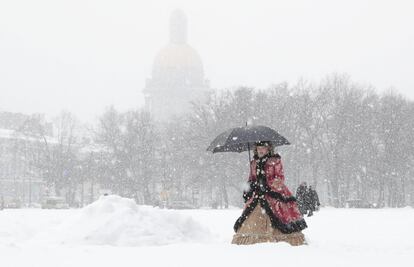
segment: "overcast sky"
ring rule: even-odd
[[[348,73],[354,81],[374,85],[380,92],[391,87],[414,101],[414,4],[410,1],[376,1],[353,0],[342,1],[326,0],[252,1],[230,0],[189,1],[85,0],[0,0],[0,110],[29,113],[38,112],[54,115],[63,109],[71,111],[84,120],[90,120],[102,113],[106,106],[112,105],[121,110],[142,106],[143,102],[141,91],[151,73],[152,63],[157,51],[168,42],[168,24],[170,13],[178,7],[187,14],[189,25],[189,42],[199,53],[203,60],[206,75],[215,89],[244,85],[262,88],[283,81],[294,83],[301,77],[315,82],[333,72]]]

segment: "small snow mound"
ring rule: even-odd
[[[190,242],[205,242],[212,238],[209,231],[190,217],[178,213],[173,211],[159,209],[148,206],[138,206],[134,200],[114,195],[103,196],[95,202],[80,210],[78,215],[59,226],[58,233],[58,241],[61,243],[83,243],[95,245],[135,246],[148,245],[163,245],[175,243]]]
[[[87,206],[82,209],[81,213],[86,216],[91,216],[101,214],[109,214],[117,212],[123,212],[127,210],[133,211],[137,211],[138,207],[136,203],[133,199],[123,198],[117,195],[110,195],[106,196],[102,196],[96,201]]]

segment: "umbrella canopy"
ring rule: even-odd
[[[244,127],[238,127],[230,129],[222,133],[216,137],[207,149],[207,151],[212,151],[213,153],[220,152],[241,152],[250,150],[256,142],[261,141],[270,141],[274,146],[289,145],[290,143],[287,139],[274,130],[266,126],[246,126]]]

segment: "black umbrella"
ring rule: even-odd
[[[250,159],[250,150],[256,142],[261,141],[270,141],[274,146],[289,145],[290,143],[287,139],[274,130],[268,127],[264,126],[246,126],[244,127],[238,127],[230,129],[222,133],[216,137],[207,149],[207,151],[212,151],[213,153],[220,152],[238,152],[249,151],[249,161]]]

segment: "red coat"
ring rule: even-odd
[[[279,180],[283,182],[284,182],[285,179],[282,164],[280,157],[281,156],[274,156],[276,157],[271,157],[266,161],[265,168],[265,175],[267,179],[267,183],[270,187],[271,186],[275,180]],[[254,181],[257,179],[256,166],[256,160],[252,160],[250,164],[250,170],[249,181]]]
[[[268,191],[261,196],[254,190],[247,200],[245,206],[242,216],[237,221],[235,225],[236,232],[240,226],[257,204],[261,205],[269,216],[273,226],[285,233],[289,233],[299,231],[307,227],[305,222],[299,210],[295,199],[290,191],[284,183],[285,179],[281,159],[279,155],[271,157],[267,160],[264,167],[266,180],[266,184],[268,187]],[[250,166],[249,182],[252,184],[257,181],[256,164],[257,166],[256,160],[252,160]]]

